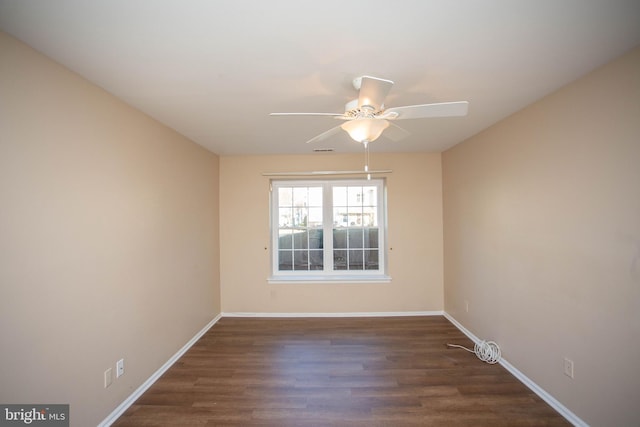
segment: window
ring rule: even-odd
[[[390,280],[385,274],[385,230],[384,181],[380,179],[366,180],[286,181],[273,181],[271,202],[272,214],[272,281],[283,280]]]

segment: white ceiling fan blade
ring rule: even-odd
[[[361,77],[361,82],[359,91],[358,106],[360,108],[365,105],[371,106],[376,110],[380,110],[384,103],[386,97],[394,83],[393,81],[367,76]]]
[[[338,133],[342,130],[340,126],[336,126],[336,127],[330,129],[322,133],[307,141],[306,142],[307,144],[312,143],[318,142],[326,139]]]
[[[399,126],[389,121],[390,126],[384,131],[383,136],[393,141],[393,142],[397,142],[409,136],[410,132]]]
[[[378,117],[392,120],[424,118],[450,117],[465,116],[468,111],[468,101],[460,101],[458,102],[452,102],[427,104],[390,108],[386,110],[380,115]]]
[[[270,113],[270,116],[342,116],[345,114],[341,113],[305,113],[283,112],[281,113]]]

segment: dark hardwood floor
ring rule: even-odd
[[[222,318],[172,367],[112,425],[119,427],[137,426],[380,426],[570,426],[566,420],[502,367],[481,362],[475,355],[460,349],[447,348],[445,343],[457,343],[472,348],[474,344],[442,316],[422,317],[350,318]]]

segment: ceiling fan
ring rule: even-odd
[[[385,108],[384,101],[394,82],[389,80],[368,76],[364,76],[353,79],[353,87],[360,92],[358,98],[346,103],[344,113],[271,113],[272,116],[332,116],[337,119],[344,121],[344,123],[328,130],[306,142],[311,143],[324,140],[343,130],[347,132],[353,140],[363,144],[367,148],[369,143],[375,140],[389,127],[389,131],[385,135],[395,141],[403,138],[410,133],[393,123],[396,120],[428,118],[466,116],[468,109],[468,102],[464,101],[426,104]]]

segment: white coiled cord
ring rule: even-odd
[[[454,344],[447,344],[447,346],[452,347],[460,348],[472,353],[475,353],[480,360],[490,364],[494,364],[499,362],[501,358],[501,352],[499,346],[493,341],[484,341],[484,340],[476,343],[473,351],[463,346]]]

